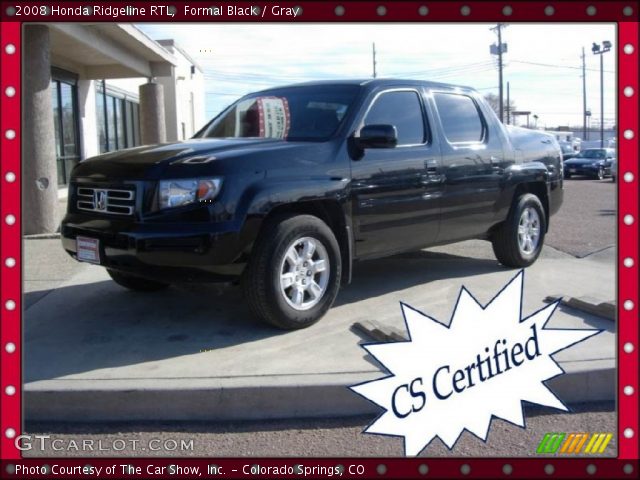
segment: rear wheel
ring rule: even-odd
[[[341,273],[341,260],[338,242],[330,228],[318,218],[310,215],[284,215],[270,220],[261,233],[252,253],[250,261],[243,275],[243,288],[245,296],[252,311],[264,321],[282,329],[298,329],[307,327],[318,321],[332,305],[339,289]]]
[[[148,292],[161,290],[168,287],[169,284],[146,279],[141,277],[134,276],[110,269],[106,269],[111,278],[119,285],[134,291],[144,291]]]
[[[535,262],[541,251],[546,230],[546,219],[543,207],[538,197],[532,194],[524,194],[517,198],[508,219],[493,233],[492,242],[494,253],[499,262],[506,266],[516,268],[528,267]]]

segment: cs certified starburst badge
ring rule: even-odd
[[[409,334],[409,341],[363,345],[365,349],[390,372],[389,376],[351,387],[354,391],[386,410],[364,432],[404,437],[405,455],[416,456],[437,436],[451,449],[465,429],[486,441],[492,417],[504,419],[521,427],[525,426],[522,405],[523,401],[567,411],[567,407],[551,392],[544,382],[565,373],[551,356],[602,331],[544,328],[560,302],[555,302],[523,319],[521,314],[524,271],[520,271],[485,307],[479,304],[469,291],[462,286],[449,327],[405,304],[400,304]]]

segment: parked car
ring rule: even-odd
[[[573,158],[564,162],[564,174],[567,179],[575,175],[587,176],[603,180],[607,175],[611,175],[611,166],[616,157],[615,149],[606,148],[604,149],[597,148],[592,149],[587,149],[582,151]]]
[[[73,258],[105,266],[113,281],[132,290],[158,290],[178,281],[224,281],[239,279],[251,310],[260,318],[282,329],[296,329],[313,325],[331,307],[341,284],[349,283],[356,262],[478,237],[491,241],[497,259],[506,267],[528,267],[539,257],[551,216],[559,209],[563,198],[561,149],[553,136],[531,130],[504,126],[481,96],[472,89],[424,81],[379,80],[320,82],[271,89],[247,95],[224,110],[190,140],[168,144],[144,146],[105,154],[80,162],[72,171],[67,212],[61,227],[62,245]]]
[[[576,150],[574,146],[569,142],[565,142],[561,141],[559,143],[562,153],[562,157],[564,161],[565,161],[576,156],[579,152],[579,150]]]
[[[611,167],[611,176],[612,182],[615,182],[616,181],[617,171],[617,159],[615,156],[612,160]]]

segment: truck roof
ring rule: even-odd
[[[383,78],[378,78],[374,79],[371,78],[367,79],[353,79],[325,80],[311,81],[285,85],[263,89],[266,91],[281,88],[306,86],[341,85],[356,85],[372,87],[385,86],[391,87],[398,86],[413,86],[434,87],[446,89],[457,89],[471,91],[474,89],[470,87],[423,80],[409,79]]]

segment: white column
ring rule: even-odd
[[[143,145],[162,143],[166,141],[164,102],[163,90],[162,85],[154,82],[150,82],[139,86],[140,108],[140,118],[141,140]]]
[[[78,104],[81,144],[81,158],[85,159],[99,154],[98,136],[97,127],[96,94],[95,80],[79,79],[77,87],[78,91]]]
[[[54,233],[59,227],[58,211],[58,186],[51,86],[50,40],[48,27],[43,25],[25,25],[23,32],[23,64],[22,121],[22,164],[23,214],[22,223],[25,234]]]

